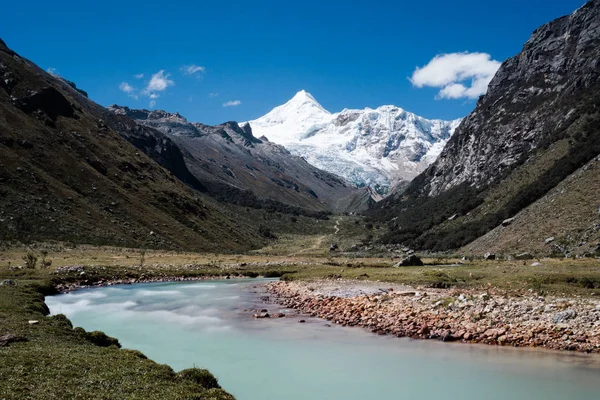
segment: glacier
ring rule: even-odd
[[[321,106],[313,96],[304,90],[300,90],[292,99],[261,117],[254,120],[248,121],[255,135],[284,146],[293,154],[300,156],[314,166],[342,177],[358,187],[368,187],[377,194],[383,195],[413,179],[437,158],[446,143],[462,120],[428,120],[395,106],[387,105],[372,109],[345,109],[337,113],[331,113]]]

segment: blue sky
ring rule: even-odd
[[[583,4],[585,0],[508,0],[491,2],[466,0],[394,1],[368,1],[306,0],[289,2],[275,1],[191,1],[187,2],[125,1],[30,1],[4,3],[0,36],[8,46],[45,69],[51,68],[89,93],[91,99],[105,106],[115,103],[136,108],[147,108],[153,100],[156,108],[179,112],[190,120],[212,124],[230,120],[242,121],[256,118],[288,100],[299,90],[306,89],[329,111],[393,104],[428,118],[450,119],[464,116],[474,108],[473,90],[469,91],[472,76],[460,83],[449,78],[443,82],[433,82],[441,69],[446,72],[462,60],[446,58],[424,70],[415,81],[415,68],[426,66],[436,55],[467,52],[490,54],[486,65],[485,55],[473,56],[472,63],[484,63],[477,71],[493,68],[493,60],[502,61],[518,52],[535,28],[555,18],[572,12]]]

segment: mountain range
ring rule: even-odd
[[[142,125],[156,129],[171,139],[181,149],[187,166],[197,180],[204,183],[211,195],[222,201],[231,201],[239,203],[243,191],[251,192],[257,198],[275,200],[282,203],[310,210],[340,212],[366,210],[370,200],[370,193],[365,189],[358,189],[334,174],[316,168],[300,157],[293,155],[282,146],[254,136],[250,125],[246,124],[241,127],[234,121],[215,126],[189,122],[181,115],[164,111],[132,110],[128,108],[114,105],[108,108],[112,113],[129,117]]]
[[[461,120],[447,121],[426,119],[394,106],[382,106],[375,109],[368,108],[361,110],[345,109],[338,113],[331,113],[322,107],[312,95],[302,90],[286,103],[275,108],[264,116],[248,122],[257,136],[264,136],[270,141],[285,146],[291,153],[305,158],[310,164],[344,178],[349,182],[359,187],[370,187],[375,193],[386,194],[390,189],[409,182],[435,160]]]
[[[305,90],[259,119],[243,123],[229,122],[214,126],[189,121],[178,113],[131,109],[120,106],[103,107],[91,101],[75,83],[48,73],[13,51],[0,40],[0,241],[42,241],[214,251],[243,251],[265,245],[273,236],[267,225],[271,222],[291,231],[300,218],[309,226],[333,212],[365,212],[368,226],[380,227],[374,240],[413,249],[481,254],[485,252],[568,255],[600,254],[600,0],[591,0],[573,13],[536,29],[519,54],[504,61],[471,114],[459,121],[427,120],[394,106],[329,113]],[[387,196],[375,204],[370,195]]]

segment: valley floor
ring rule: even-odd
[[[282,281],[268,286],[274,300],[300,312],[325,318],[340,324],[367,328],[380,334],[515,346],[531,346],[600,353],[600,259],[548,259],[521,261],[464,261],[446,256],[423,258],[425,266],[396,268],[398,260],[396,253],[370,254],[346,251],[361,242],[369,232],[352,217],[323,222],[322,235],[282,235],[268,247],[246,254],[215,254],[78,246],[74,248],[58,244],[11,248],[0,251],[0,360],[0,398],[72,398],[77,396],[89,398],[189,398],[227,399],[229,395],[219,389],[209,389],[186,379],[166,366],[159,365],[134,352],[119,350],[109,338],[73,328],[67,318],[48,317],[43,296],[65,290],[118,283],[188,279],[193,280],[217,277],[256,276],[282,277]],[[38,256],[38,269],[27,268],[22,258],[28,254]],[[42,253],[52,263],[49,268],[39,269]],[[339,246],[337,250],[329,251],[333,243]],[[163,393],[180,393],[170,397]]]

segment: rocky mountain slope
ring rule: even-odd
[[[386,200],[372,212],[375,219],[392,220],[385,241],[406,243],[416,247],[442,249],[464,247],[481,251],[499,241],[507,242],[498,231],[511,232],[512,240],[523,240],[527,229],[517,229],[521,219],[537,224],[536,242],[526,245],[549,253],[555,251],[554,241],[545,242],[542,238],[554,237],[563,243],[562,249],[584,252],[597,246],[589,229],[599,222],[600,186],[597,178],[581,169],[596,170],[592,161],[600,152],[600,0],[592,0],[570,15],[555,20],[537,29],[524,46],[522,52],[504,62],[489,86],[487,94],[479,99],[476,108],[460,125],[436,161],[425,172],[418,176],[402,194]],[[562,198],[571,198],[573,203],[567,213],[556,207],[558,200],[552,200],[557,187],[562,187]],[[495,233],[474,247],[466,245],[495,228]],[[573,174],[584,174],[588,179],[576,179]],[[543,219],[557,219],[552,227]],[[502,248],[525,248],[514,244]],[[538,215],[535,220],[525,215]]]
[[[105,244],[124,246],[176,248],[203,250],[242,250],[261,244],[255,223],[243,220],[199,192],[205,189],[187,169],[181,153],[171,140],[156,130],[140,126],[128,117],[116,116],[91,101],[74,84],[47,73],[9,49],[4,42],[0,41],[0,242],[11,241],[57,240],[76,243]],[[189,187],[179,180],[188,180]]]
[[[170,113],[163,111],[133,110],[115,105],[109,108],[114,115],[131,117],[141,125],[157,129],[172,139],[183,152],[186,164],[196,179],[204,184],[212,195],[220,199],[233,188],[250,191],[256,196],[312,210],[343,211],[354,211],[366,208],[370,199],[368,191],[364,189],[358,189],[337,176],[314,167],[302,158],[291,154],[284,147],[271,142],[264,138],[259,139],[254,136],[250,125],[246,124],[241,128],[235,121],[216,126],[188,122],[185,118],[177,113]],[[231,195],[236,198],[241,195],[236,192]]]
[[[326,110],[307,91],[299,91],[289,102],[275,108],[264,116],[249,122],[257,136],[266,136],[270,141],[283,145],[293,154],[303,157],[310,163],[322,169],[338,175],[359,186],[368,186],[380,194],[385,194],[392,187],[402,182],[410,181],[436,159],[438,155],[460,121],[428,120],[394,106],[383,106],[376,109],[353,110],[347,109],[333,114]]]

